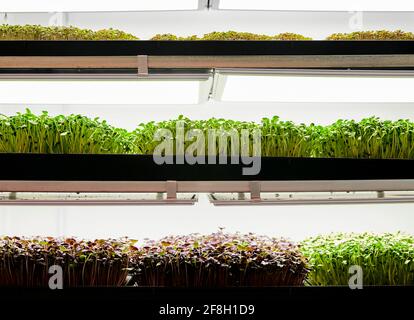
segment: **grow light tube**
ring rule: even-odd
[[[40,205],[44,206],[55,205],[93,206],[102,205],[135,205],[194,205],[198,200],[197,195],[193,194],[177,194],[176,198],[170,200],[165,193],[135,193],[137,194],[125,193],[105,193],[101,194],[93,193],[48,193],[44,192],[36,193],[0,193],[0,205],[16,205],[20,206],[31,205]]]
[[[28,0],[2,0],[0,6],[0,12],[13,12],[17,13],[24,12],[26,13],[31,12],[86,12],[135,11],[167,11],[190,10],[196,10],[208,7],[207,6],[207,0],[181,0],[177,1],[165,0],[122,0],[112,1],[90,0],[85,1],[83,0],[42,0],[38,1]]]
[[[396,0],[392,1],[386,0],[354,0],[342,1],[320,0],[315,0],[311,1],[307,0],[294,0],[286,1],[264,0],[213,0],[213,8],[225,10],[267,10],[290,11],[395,11],[414,11],[414,4],[412,1],[402,0]]]
[[[214,100],[229,102],[414,102],[414,93],[412,89],[414,85],[414,71],[371,71],[335,70],[331,71],[317,70],[281,70],[221,69],[216,71],[214,82],[213,95]]]
[[[199,104],[207,101],[212,79],[207,75],[183,77],[179,75],[161,77],[155,77],[140,78],[136,76],[96,75],[80,76],[72,75],[58,75],[32,76],[16,75],[14,79],[9,76],[2,75],[0,79],[0,104],[98,104],[102,105],[119,104],[131,105],[140,104]]]

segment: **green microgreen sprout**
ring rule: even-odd
[[[307,282],[312,285],[333,286],[348,286],[351,275],[348,269],[352,266],[358,266],[362,268],[362,285],[414,285],[414,237],[400,233],[373,234],[369,233],[356,234],[352,233],[340,233],[338,234],[322,235],[305,240],[300,245],[301,251],[309,260],[311,271],[308,276]]]

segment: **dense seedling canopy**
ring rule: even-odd
[[[158,34],[154,36],[151,40],[257,40],[255,41],[262,40],[312,40],[311,38],[303,36],[298,34],[290,33],[284,33],[273,35],[256,34],[248,32],[227,31],[225,32],[213,32],[205,34],[201,37],[194,35],[183,37],[177,36],[173,34]]]
[[[309,260],[311,271],[308,277],[308,282],[313,285],[348,285],[350,277],[349,268],[352,266],[361,266],[363,273],[363,285],[414,285],[414,237],[399,233],[393,234],[373,234],[369,233],[357,234],[346,234],[340,233],[324,236],[320,236],[308,239],[301,243],[301,251]]]
[[[349,33],[336,33],[329,36],[326,40],[414,40],[414,34],[411,32],[407,32],[400,30],[393,31],[381,30],[377,30],[375,31],[360,31]]]
[[[71,153],[78,154],[91,153],[95,154],[104,153],[131,153],[134,149],[133,140],[130,134],[126,130],[117,128],[111,126],[105,121],[101,121],[97,118],[93,119],[79,115],[71,115],[67,116],[59,115],[52,118],[46,111],[39,115],[33,114],[29,109],[24,113],[18,113],[12,117],[0,116],[0,152],[21,153]]]
[[[82,29],[71,26],[68,27],[64,26],[51,26],[29,25],[4,25],[0,25],[0,40],[138,40],[138,38],[131,34],[126,33],[122,31],[114,29],[107,29],[95,31],[87,29]]]
[[[94,31],[89,29],[83,29],[72,26],[57,26],[25,25],[12,25],[4,24],[0,26],[0,40],[140,40],[137,36],[123,31],[112,28]],[[171,33],[157,34],[149,40],[222,40],[226,41],[241,40],[254,40],[258,41],[265,40],[284,40],[288,41],[301,40],[312,40],[312,38],[299,34],[288,32],[281,33],[273,35],[259,34],[229,30],[230,31],[215,31],[199,36],[195,35],[185,36],[178,36]],[[375,31],[360,31],[349,33],[334,33],[327,37],[326,40],[414,40],[414,33],[400,30],[391,31],[385,30],[377,30]]]
[[[182,116],[175,120],[163,121],[158,123],[152,122],[140,124],[134,132],[137,138],[136,143],[139,153],[152,154],[159,142],[153,140],[154,133],[161,128],[166,128],[172,131],[175,138],[175,129],[178,121],[184,122],[185,130],[197,129],[204,133],[206,142],[208,139],[208,130],[215,129],[220,132],[221,128],[225,131],[231,129],[236,130],[240,133],[244,129],[250,132],[249,136],[252,141],[254,130],[261,130],[261,155],[279,157],[316,157],[339,158],[414,159],[414,123],[408,120],[388,121],[373,117],[364,119],[359,122],[352,120],[340,120],[328,126],[297,124],[290,121],[282,121],[279,117],[265,118],[260,123],[229,120],[225,119],[191,120]],[[227,154],[231,153],[231,144],[229,139]],[[187,140],[186,147],[193,142]],[[209,152],[206,147],[205,154]]]
[[[18,237],[0,237],[0,287],[48,287],[50,276],[50,266],[61,266],[64,287],[92,286],[119,286],[136,284],[143,286],[202,287],[263,286],[287,286],[308,284],[321,286],[340,285],[348,286],[351,275],[349,267],[358,266],[362,271],[362,285],[414,285],[414,237],[400,233],[374,234],[369,233],[357,234],[333,234],[311,238],[304,241],[298,246],[287,240],[249,234],[228,234],[221,231],[208,235],[191,234],[186,236],[169,236],[157,241],[146,240],[140,246],[136,246],[136,240],[114,239],[87,241],[70,238],[62,239],[47,237],[22,238]]]
[[[137,250],[134,259],[135,281],[142,286],[207,287],[250,286],[302,285],[308,271],[306,261],[294,244],[285,240],[258,236],[253,234],[226,234],[222,232],[207,235],[192,234],[187,236],[170,236],[157,241],[149,241],[142,247]]]
[[[209,139],[213,139],[211,132],[214,132],[215,139],[212,145],[216,155],[221,154],[225,151],[228,155],[232,155],[232,140],[228,134],[232,132],[241,137],[243,132],[248,133],[249,154],[252,156],[255,132],[259,131],[261,136],[261,156],[282,157],[364,158],[369,159],[414,159],[414,123],[408,120],[388,121],[373,117],[364,119],[358,122],[353,120],[339,120],[328,126],[297,124],[291,121],[282,121],[279,117],[263,118],[261,123],[212,118],[205,120],[192,120],[181,115],[177,119],[158,122],[140,123],[134,131],[113,127],[105,121],[101,121],[97,118],[93,119],[80,115],[65,115],[51,116],[46,112],[36,115],[29,110],[12,116],[0,115],[0,153],[27,153],[98,154],[102,153],[113,154],[152,154],[161,141],[155,140],[154,136],[159,129],[167,129],[172,133],[171,138],[175,151],[178,124],[182,125],[185,133],[191,130],[204,137],[205,145],[204,155],[211,154],[209,147]],[[184,146],[185,151],[198,137],[194,137],[185,141]]]
[[[128,271],[129,259],[128,248],[132,244],[128,241],[114,240],[106,240],[84,241],[74,239],[34,238],[5,237],[0,239],[0,286],[39,287],[47,287],[50,279],[49,268],[54,265],[62,267],[63,283],[64,287],[91,286],[121,286],[126,284]]]

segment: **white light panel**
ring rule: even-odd
[[[181,80],[177,81],[161,80],[151,80],[147,81],[141,80],[55,80],[0,80],[0,104],[114,104],[196,104],[200,102],[200,88],[208,81],[199,81]]]
[[[91,0],[22,0],[2,0],[0,3],[0,12],[86,12],[117,11],[158,11],[181,10],[198,10],[198,0],[180,0],[176,1],[168,0],[121,0],[113,1]]]
[[[220,75],[218,81],[222,84],[215,97],[216,100],[238,102],[414,102],[414,77],[389,77],[377,76],[373,77],[341,76],[298,76],[276,75]]]
[[[264,10],[309,11],[414,11],[414,2],[407,0],[395,0],[391,1],[387,0],[349,0],[345,1],[335,0],[294,0],[286,1],[264,0],[220,0],[218,8],[220,9],[249,10]]]

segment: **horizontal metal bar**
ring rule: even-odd
[[[24,181],[4,180],[0,182],[0,192],[93,192],[100,193],[111,192],[116,193],[167,192],[167,181]],[[414,191],[414,179],[407,179],[405,180],[336,180],[292,181],[260,181],[261,192],[332,192],[365,191]],[[177,181],[177,193],[184,193],[247,192],[251,191],[251,181]]]
[[[132,181],[0,181],[0,192],[73,192],[116,193],[153,192],[167,192],[166,182],[160,181],[147,182],[143,181],[134,182]]]
[[[168,80],[182,81],[193,80],[198,80],[203,81],[208,80],[211,74],[207,73],[165,73],[143,75],[135,74],[107,73],[103,74],[81,73],[59,73],[55,74],[47,73],[40,74],[20,73],[0,73],[0,79],[3,80],[64,80],[100,80],[105,81],[128,80],[134,81],[141,80],[147,81]]]
[[[291,193],[287,192],[273,193],[262,193],[260,197],[254,198],[247,193],[214,193],[209,195],[210,202],[215,205],[250,205],[254,204],[265,205],[313,205],[336,204],[369,204],[374,203],[378,204],[389,203],[414,203],[414,191],[381,191],[373,192],[369,192],[301,192]]]
[[[414,67],[414,55],[408,54],[396,54],[394,55],[246,55],[240,56],[236,55],[226,56],[221,55],[177,56],[148,56],[148,68],[200,68],[204,69],[217,68],[370,68],[393,67]],[[138,60],[136,56],[0,56],[0,68],[32,68],[36,69],[41,68],[110,69],[114,69],[118,68],[125,69],[132,68],[137,70],[139,66]]]
[[[115,57],[105,56],[31,56],[4,56],[0,58],[0,68],[76,68],[133,68],[138,69],[138,62],[136,56],[117,56]]]
[[[171,197],[164,193],[78,193],[50,193],[38,192],[34,193],[26,192],[14,192],[10,193],[0,193],[0,205],[72,205],[76,206],[93,205],[191,205],[198,201],[197,195],[193,194],[181,193]]]
[[[149,68],[221,68],[225,67],[230,68],[309,68],[328,68],[339,67],[343,68],[358,67],[403,67],[414,66],[414,55],[317,55],[296,55],[292,56],[286,55],[254,55],[250,56],[153,56],[149,57]]]
[[[238,199],[234,200],[225,200],[213,198],[210,194],[209,198],[211,203],[216,206],[250,205],[314,205],[326,205],[328,204],[333,205],[362,204],[380,204],[403,203],[414,203],[414,197],[389,198],[385,198],[347,199],[312,199],[272,200],[263,199],[259,200],[255,199],[246,199],[242,200]]]
[[[260,181],[261,192],[320,192],[375,191],[409,191],[414,190],[414,180],[331,180],[309,181]],[[209,193],[214,192],[251,192],[251,186],[250,181],[180,181],[178,184],[178,192],[205,192]]]
[[[17,205],[18,206],[31,206],[35,205],[46,206],[64,205],[75,206],[97,206],[102,205],[109,206],[107,205],[116,206],[129,206],[146,205],[144,206],[153,205],[194,205],[196,201],[192,200],[176,199],[169,199],[167,200],[79,200],[14,200],[4,200],[0,201],[0,205],[11,206]]]
[[[365,70],[343,69],[338,69],[334,70],[330,69],[263,69],[241,68],[221,68],[214,71],[218,74],[229,75],[267,75],[274,76],[272,75],[283,76],[283,75],[290,76],[335,76],[366,77],[414,77],[414,70]]]
[[[0,73],[0,79],[21,80],[33,79],[36,80],[72,80],[109,80],[113,81],[118,80],[128,80],[135,81],[140,79],[145,81],[152,80],[206,80],[213,75],[212,68],[210,72],[196,73],[183,72],[165,73],[158,72],[144,75],[123,73],[40,73]],[[414,77],[414,70],[334,70],[312,69],[263,69],[241,68],[220,68],[215,70],[215,73],[221,75],[249,75],[306,76],[334,76],[367,77]]]

